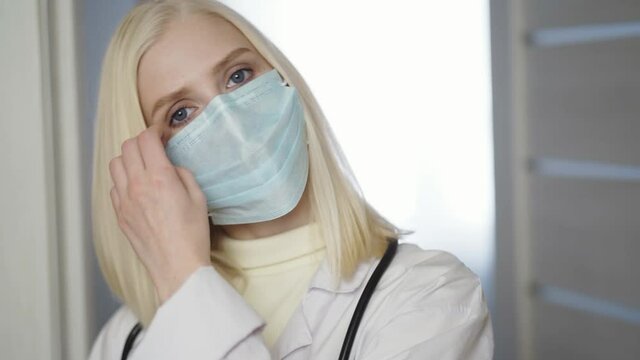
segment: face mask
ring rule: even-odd
[[[287,214],[297,205],[306,186],[309,162],[306,141],[306,129],[301,101],[295,88],[284,85],[276,69],[261,75],[232,92],[216,96],[199,115],[169,140],[165,150],[172,163],[190,170],[206,196],[209,214],[216,225],[251,223],[271,220]]]

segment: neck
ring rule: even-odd
[[[229,237],[242,240],[262,238],[278,234],[304,225],[310,223],[310,209],[307,191],[308,187],[306,188],[300,200],[294,209],[282,217],[272,220],[262,222],[246,224],[224,225],[220,226]]]

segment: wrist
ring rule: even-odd
[[[156,286],[156,291],[161,303],[162,304],[166,302],[174,293],[178,291],[191,275],[193,275],[200,267],[211,266],[210,261],[204,262],[200,261],[198,262],[194,262],[177,270],[169,272],[165,277],[154,282]]]

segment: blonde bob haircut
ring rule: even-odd
[[[261,55],[293,86],[299,91],[304,107],[310,162],[308,189],[312,217],[317,224],[318,234],[325,241],[328,265],[336,281],[350,277],[359,263],[380,256],[386,247],[386,238],[397,238],[404,233],[380,216],[365,200],[317,102],[300,74],[278,49],[242,16],[220,2],[203,0],[162,0],[142,3],[131,10],[118,27],[110,42],[103,63],[98,101],[92,197],[94,243],[101,270],[113,293],[132,310],[144,326],[148,326],[160,304],[150,277],[125,236],[120,231],[109,195],[112,184],[108,169],[109,161],[120,154],[122,143],[127,139],[136,136],[146,127],[138,96],[137,71],[140,59],[146,51],[163,33],[171,21],[193,14],[207,14],[225,19],[236,27],[254,46]],[[212,264],[224,274],[228,274],[222,261],[211,255]],[[214,225],[211,240],[212,250],[220,233]]]

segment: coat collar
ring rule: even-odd
[[[308,290],[300,305],[292,315],[286,327],[280,337],[274,345],[272,352],[273,357],[277,359],[283,359],[293,352],[301,348],[311,345],[313,340],[312,336],[311,327],[309,322],[310,314],[318,304],[312,304],[308,301],[309,295],[316,289],[322,290],[334,294],[342,294],[356,292],[360,287],[364,286],[364,282],[374,267],[374,265],[380,260],[374,259],[360,263],[353,275],[348,279],[344,279],[335,284],[327,261],[325,257],[312,279]],[[333,297],[327,297],[330,302]]]
[[[301,306],[300,305],[294,313],[293,313],[284,330],[274,345],[271,352],[274,359],[283,359],[293,352],[301,348],[308,346],[312,343],[312,337],[310,328]]]
[[[380,260],[374,259],[362,262],[358,266],[355,271],[349,279],[342,279],[336,283],[335,283],[333,275],[331,273],[327,259],[324,258],[318,270],[312,279],[308,291],[315,289],[320,289],[334,293],[346,293],[353,292],[360,288],[375,264]]]

